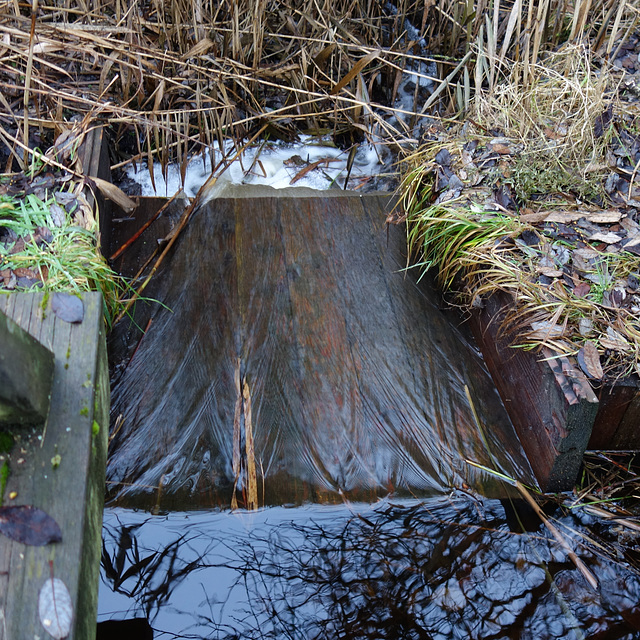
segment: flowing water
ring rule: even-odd
[[[640,579],[624,564],[598,554],[595,545],[579,551],[600,585],[591,587],[540,523],[524,532],[511,510],[511,487],[481,468],[494,469],[530,484],[536,484],[502,403],[473,345],[439,308],[437,298],[404,270],[403,232],[384,226],[389,199],[260,193],[249,199],[244,192],[215,199],[197,211],[146,293],[160,302],[137,307],[136,325],[120,326],[111,339],[114,368],[112,440],[107,473],[109,505],[105,512],[100,621],[134,618],[157,638],[632,638],[639,618]],[[587,533],[607,544],[608,531],[592,531],[586,515],[563,516],[563,535],[576,547]],[[125,637],[122,627],[104,624],[99,637]]]

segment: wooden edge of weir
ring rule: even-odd
[[[527,456],[542,490],[550,492],[568,490],[573,487],[580,471],[583,456],[590,439],[599,405],[598,400],[586,377],[571,358],[561,357],[549,350],[542,354],[512,348],[514,336],[503,330],[502,322],[512,302],[508,294],[498,293],[485,300],[485,308],[473,314],[471,321],[472,330]]]
[[[32,425],[44,423],[48,414],[53,372],[54,358],[52,352],[3,313],[0,313],[0,393],[0,427],[19,425]]]
[[[50,637],[41,622],[38,610],[39,592],[45,582],[53,577],[62,580],[71,595],[73,618],[69,639],[90,640],[95,639],[100,566],[102,518],[109,420],[110,393],[102,294],[95,292],[83,292],[84,319],[72,325],[57,317],[46,293],[12,293],[0,294],[0,325],[5,318],[29,336],[50,358],[50,388],[47,393],[48,413],[39,412],[31,427],[12,430],[17,442],[6,458],[8,476],[1,498],[5,506],[30,505],[43,510],[56,521],[62,531],[62,541],[44,546],[28,546],[0,535],[0,639]],[[89,178],[94,177],[110,180],[109,159],[102,126],[88,128],[78,152],[83,174]],[[108,244],[112,204],[96,189],[87,189],[86,194],[100,225],[100,245]],[[16,375],[16,360],[9,362],[9,375]]]

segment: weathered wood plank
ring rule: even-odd
[[[588,447],[590,449],[615,449],[614,443],[618,429],[628,412],[634,399],[639,392],[636,384],[625,384],[619,383],[613,386],[606,385],[601,388],[598,394],[600,403]],[[636,427],[640,426],[640,416],[636,417]],[[629,449],[634,447],[622,445],[622,448]]]
[[[250,398],[254,453],[259,475],[259,505],[312,500],[368,499],[394,491],[404,495],[443,490],[468,473],[466,458],[487,465],[502,453],[497,446],[504,426],[511,435],[509,452],[502,457],[506,471],[529,482],[533,476],[496,391],[480,359],[465,342],[413,280],[398,272],[397,264],[385,257],[383,222],[388,212],[385,201],[340,195],[294,197],[269,190],[254,198],[219,197],[197,210],[145,293],[167,306],[154,308],[152,323],[114,386],[114,434],[108,472],[113,497],[122,505],[148,504],[152,492],[160,506],[229,503],[234,486],[243,487],[247,476],[234,472],[248,447],[247,410]],[[481,421],[487,428],[487,451],[464,389],[468,385]],[[113,333],[129,334],[132,328],[126,322]],[[404,244],[398,236],[391,252],[402,251]],[[472,362],[472,376],[464,374],[467,363]]]
[[[6,576],[5,588],[0,590],[0,609],[5,619],[0,626],[0,639],[48,637],[38,618],[38,593],[44,582],[53,575],[63,581],[71,593],[75,613],[71,639],[86,640],[95,636],[100,549],[100,540],[108,427],[109,389],[101,295],[97,293],[85,293],[82,297],[85,307],[85,316],[82,324],[72,325],[57,318],[49,306],[42,311],[43,294],[15,294],[0,297],[0,310],[11,314],[18,324],[40,334],[41,340],[54,352],[54,373],[49,416],[44,430],[39,427],[20,440],[10,458],[10,475],[3,498],[6,505],[11,491],[17,494],[10,504],[29,504],[44,510],[58,522],[62,531],[62,542],[44,547],[26,546],[0,536],[0,576]]]
[[[86,134],[83,143],[78,151],[84,175],[91,177],[97,177],[110,182],[111,178],[110,165],[108,151],[105,141],[103,127],[99,125],[93,125]],[[110,244],[111,224],[112,212],[114,207],[112,202],[107,197],[106,199],[97,188],[92,190],[85,190],[89,204],[93,207],[99,226],[99,247],[105,254]]]
[[[619,450],[640,450],[640,393],[636,387],[635,394],[629,403],[625,412],[618,426],[614,435],[608,443],[608,448]]]
[[[125,214],[114,205],[109,247],[105,247],[104,252],[112,267],[120,274],[126,277],[133,277],[139,270],[153,255],[158,250],[159,242],[165,239],[175,227],[180,217],[187,205],[186,199],[178,197],[172,200],[159,197],[143,197],[139,196],[132,199],[137,203],[136,209],[129,215]],[[139,236],[131,241],[139,231]],[[150,224],[147,228],[143,229],[146,224]],[[130,243],[127,247],[123,249],[128,242]]]
[[[509,413],[541,487],[545,491],[570,490],[575,483],[590,436],[598,407],[598,400],[582,372],[567,359],[547,359],[554,354],[549,353],[545,356],[511,348],[514,341],[513,335],[502,329],[502,321],[512,302],[506,294],[497,294],[485,300],[485,308],[472,316],[471,324],[490,371]]]
[[[45,420],[48,412],[54,365],[53,354],[36,339],[4,314],[0,312],[0,397],[0,426],[42,424]]]
[[[437,417],[436,425],[438,436],[453,449],[464,452],[465,459],[491,467],[525,482],[535,482],[529,463],[500,397],[481,357],[470,330],[457,310],[448,308],[427,276],[419,279],[419,270],[407,270],[406,228],[402,225],[387,225],[384,219],[393,206],[388,196],[365,196],[363,203],[371,219],[376,243],[385,268],[384,272],[393,300],[393,314],[408,351],[413,355],[413,373],[416,390],[424,389],[423,394]],[[461,461],[462,465],[457,470],[460,475],[487,495],[504,495],[505,484]],[[464,387],[468,389],[479,424],[475,419]],[[455,430],[448,427],[455,423]],[[441,464],[449,463],[442,459]]]

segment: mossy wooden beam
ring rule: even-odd
[[[54,365],[53,353],[4,314],[0,312],[0,426],[43,424],[48,412]]]
[[[57,317],[51,308],[51,303],[43,305],[43,294],[14,294],[0,296],[0,310],[54,353],[54,373],[49,414],[46,424],[32,429],[23,429],[9,458],[10,474],[2,497],[5,505],[32,505],[43,510],[56,520],[62,532],[62,542],[41,547],[27,546],[0,535],[0,640],[50,637],[41,623],[38,613],[38,596],[44,582],[53,576],[63,581],[71,595],[74,612],[71,640],[89,640],[95,637],[108,424],[109,386],[101,295],[97,293],[83,293],[84,317],[81,323],[70,324]]]

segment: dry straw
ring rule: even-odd
[[[519,346],[535,349],[545,346],[560,354],[574,355],[588,342],[597,347],[607,374],[617,376],[636,372],[640,355],[640,323],[634,309],[612,303],[607,295],[617,289],[624,295],[628,279],[640,270],[640,261],[632,253],[599,251],[587,247],[589,265],[574,269],[585,281],[584,287],[569,287],[562,281],[564,264],[577,264],[573,243],[560,234],[550,238],[530,225],[534,219],[561,222],[621,220],[623,212],[603,212],[585,202],[605,198],[604,183],[610,171],[607,155],[612,136],[595,126],[615,100],[616,85],[603,62],[594,68],[592,51],[583,43],[563,45],[536,64],[524,61],[512,63],[491,91],[483,90],[474,95],[467,125],[452,127],[408,157],[401,191],[408,222],[408,241],[420,268],[435,270],[443,287],[457,291],[463,304],[469,308],[481,306],[483,299],[499,291],[508,293],[514,304],[504,323],[519,334]],[[436,154],[446,148],[452,159],[450,168],[466,180],[456,199],[438,191]],[[483,148],[498,148],[490,169],[482,166],[482,156],[472,156],[464,145],[472,140]],[[502,188],[513,194],[520,208],[507,211],[495,197]],[[540,272],[552,278],[551,284],[540,281]],[[528,244],[521,239],[527,232],[534,241]]]

